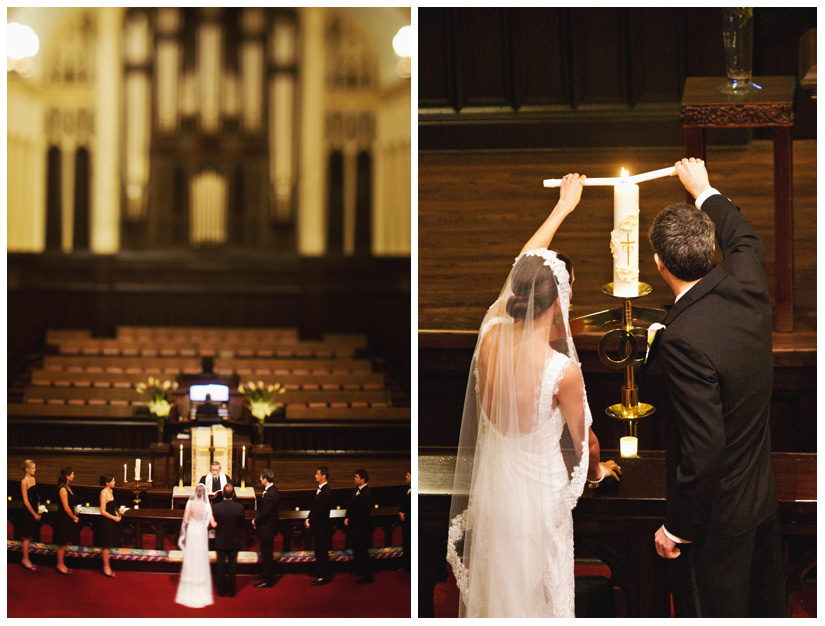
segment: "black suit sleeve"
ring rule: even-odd
[[[691,542],[699,535],[711,508],[711,504],[721,476],[726,439],[719,382],[715,369],[705,355],[683,339],[670,339],[661,343],[662,356],[668,365],[665,371],[666,388],[671,400],[672,416],[681,442],[674,480],[670,481],[667,497],[667,511],[664,524],[669,533]]]
[[[709,197],[703,204],[702,208],[715,224],[716,230],[716,235],[723,257],[723,264],[730,274],[741,280],[758,279],[764,277],[763,265],[766,257],[764,245],[749,222],[735,205],[727,198],[717,194]]]

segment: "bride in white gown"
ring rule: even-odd
[[[564,218],[577,206],[584,178],[570,174],[564,180],[558,205],[520,253],[501,293],[484,318],[472,362],[463,415],[452,502],[448,554],[460,591],[460,617],[574,617],[574,561],[572,512],[587,480],[595,488],[604,477],[621,471],[613,461],[599,463],[599,443],[590,429],[591,417],[568,320],[572,268],[547,246]]]
[[[197,484],[193,495],[189,499],[185,509],[179,542],[179,546],[183,552],[183,562],[180,580],[175,602],[193,608],[200,608],[213,604],[208,544],[208,526],[217,526],[212,515],[211,507],[204,484]]]

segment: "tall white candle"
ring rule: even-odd
[[[127,464],[124,464],[124,483],[128,482],[127,475]]]
[[[614,229],[611,235],[611,250],[614,262],[613,269],[614,295],[618,297],[638,297],[639,205],[639,188],[637,184],[628,182],[621,182],[614,187]],[[627,172],[622,169],[623,179],[627,179]]]
[[[135,468],[135,481],[139,481],[140,479],[140,466],[141,464],[140,459],[136,459]]]
[[[245,454],[246,449],[244,445],[242,448],[242,469],[246,468],[245,467],[245,458],[246,452]]]
[[[149,463],[148,477],[148,481],[151,482],[152,482],[152,465],[153,464]]]
[[[180,444],[180,466],[182,469],[183,465],[183,444]]]

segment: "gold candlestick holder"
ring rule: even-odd
[[[621,322],[621,326],[608,331],[602,338],[599,344],[598,353],[601,361],[607,368],[625,371],[625,383],[622,387],[621,402],[610,406],[605,410],[608,416],[625,422],[627,436],[637,438],[637,425],[639,420],[654,413],[656,408],[651,405],[639,402],[638,388],[635,383],[635,368],[643,364],[646,352],[646,329],[633,327],[633,312],[632,301],[650,294],[653,290],[650,285],[640,282],[638,295],[629,297],[614,295],[614,283],[609,283],[601,288],[604,293],[623,301]],[[619,359],[612,359],[608,352],[608,344],[618,338]],[[645,337],[640,350],[639,333]],[[656,315],[650,315],[649,310],[645,310],[647,319]]]

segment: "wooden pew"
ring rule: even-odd
[[[96,400],[109,403],[147,404],[147,397],[133,388],[97,387],[93,386],[85,387],[59,387],[27,386],[24,391],[24,399],[28,403],[34,400],[41,400],[47,403],[59,400],[70,404],[74,401],[85,403],[91,403]]]
[[[58,369],[81,368],[75,371],[89,370],[89,368],[106,369],[116,368],[122,371],[130,368],[134,370],[194,373],[202,372],[202,359],[194,357],[133,356],[67,355],[45,355],[42,366],[47,369]]]
[[[239,357],[250,356],[287,358],[294,357],[306,357],[345,358],[355,356],[357,346],[344,343],[328,343],[321,341],[265,341],[229,344],[224,341],[216,341],[170,342],[162,340],[132,341],[108,338],[66,338],[52,344],[60,354],[72,355],[173,356],[204,356]]]
[[[408,407],[362,408],[358,407],[350,408],[297,408],[287,407],[285,414],[286,420],[290,422],[304,421],[311,422],[327,421],[332,422],[353,421],[410,422],[412,410]]]
[[[372,372],[372,366],[369,359],[292,359],[258,358],[252,358],[215,358],[214,365],[214,371],[218,373],[234,373],[255,372],[263,370],[272,372],[301,370],[308,371],[355,372]]]
[[[29,418],[34,417],[74,419],[78,418],[91,419],[109,419],[113,421],[138,419],[132,406],[114,405],[94,405],[46,404],[12,403],[7,405],[7,412],[10,420],[15,417],[24,417]],[[141,419],[148,422],[148,415]],[[154,418],[150,422],[154,425]]]
[[[270,339],[299,339],[299,333],[297,328],[241,328],[207,327],[142,326],[118,326],[116,336],[121,339],[146,340],[161,339],[173,342],[177,341],[194,342],[199,338],[225,340],[229,343],[244,341],[256,341],[263,338]]]
[[[267,385],[278,383],[294,389],[333,386],[340,388],[357,388],[376,389],[385,387],[383,372],[330,373],[322,370],[314,373],[288,373],[276,375],[267,370],[266,374],[253,374],[242,378],[243,382],[254,380],[256,383],[260,381]],[[147,382],[149,374],[142,372],[130,372],[88,371],[82,372],[58,370],[34,369],[31,376],[31,385],[49,386],[60,384],[67,386],[135,386],[139,383]]]

